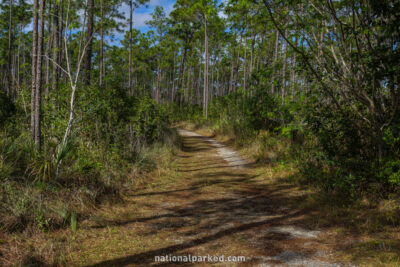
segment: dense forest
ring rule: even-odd
[[[3,0],[0,5],[0,202],[1,254],[3,265],[22,265],[34,260],[24,244],[10,254],[8,247],[13,245],[12,236],[31,236],[64,228],[75,233],[80,222],[105,202],[112,202],[138,187],[150,183],[153,174],[163,169],[167,173],[174,169],[172,162],[183,143],[175,127],[189,123],[211,130],[214,135],[228,135],[234,139],[233,146],[239,149],[258,143],[251,156],[259,164],[277,164],[297,171],[291,183],[306,185],[324,195],[346,200],[342,205],[356,210],[357,204],[367,201],[372,213],[382,200],[393,204],[380,225],[399,226],[400,146],[400,49],[400,2],[393,0],[225,0],[176,0],[171,12],[160,6],[155,7],[146,24],[149,30],[143,31],[134,28],[135,10],[150,3],[145,0]],[[121,12],[121,6],[128,7],[128,12]]]

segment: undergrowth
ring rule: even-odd
[[[392,151],[386,153],[386,158],[379,160],[375,159],[372,147],[362,147],[367,140],[358,140],[354,132],[348,131],[348,121],[333,114],[310,111],[310,102],[317,101],[311,97],[300,99],[296,101],[283,101],[278,97],[271,95],[266,88],[255,88],[251,93],[239,91],[223,97],[216,97],[211,105],[209,118],[199,120],[200,110],[195,116],[186,116],[186,126],[190,125],[191,129],[203,131],[209,129],[209,135],[220,137],[226,144],[234,146],[245,154],[252,157],[256,163],[278,173],[284,170],[290,170],[296,174],[286,176],[282,182],[288,182],[294,185],[301,186],[316,193],[317,200],[309,203],[319,202],[326,209],[328,204],[339,209],[359,210],[362,205],[367,216],[360,216],[364,221],[358,223],[365,232],[373,231],[383,226],[394,227],[400,226],[400,199],[399,188],[396,183],[398,170],[396,157],[398,150],[394,130],[388,136],[386,146],[392,146]]]
[[[155,173],[160,176],[172,170],[172,156],[180,145],[179,137],[176,130],[171,128],[169,115],[171,107],[158,105],[148,97],[137,99],[127,97],[117,89],[101,93],[97,90],[88,91],[79,96],[81,104],[76,112],[76,121],[73,132],[66,146],[60,150],[59,145],[62,139],[67,119],[67,110],[63,107],[55,110],[50,102],[46,103],[45,107],[50,115],[44,118],[43,136],[45,136],[42,151],[38,152],[31,140],[27,123],[28,119],[22,108],[17,105],[10,107],[8,111],[0,114],[0,200],[0,265],[5,266],[46,265],[62,265],[62,255],[57,254],[59,249],[55,248],[48,252],[44,252],[24,241],[33,236],[39,236],[60,229],[69,229],[73,232],[79,230],[80,222],[90,217],[101,204],[123,201],[123,195],[136,190],[140,186],[150,182]]]

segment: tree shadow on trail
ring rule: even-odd
[[[145,223],[148,228],[155,230],[155,234],[159,231],[169,231],[173,233],[179,232],[179,236],[185,238],[180,244],[172,245],[127,256],[104,261],[90,266],[120,266],[133,265],[148,266],[155,263],[155,256],[172,255],[184,254],[186,250],[207,244],[225,237],[243,233],[247,231],[254,231],[259,234],[254,237],[261,242],[265,239],[279,241],[283,236],[273,236],[263,230],[272,226],[285,224],[289,220],[304,214],[302,211],[295,210],[291,212],[285,213],[280,212],[276,207],[277,203],[285,200],[287,196],[284,191],[280,192],[274,192],[274,199],[270,198],[268,190],[255,190],[258,185],[251,183],[252,176],[241,174],[239,179],[233,179],[239,183],[238,189],[231,195],[217,198],[194,200],[184,204],[165,208],[165,214],[134,219],[123,222],[113,222],[117,225],[123,225],[133,223]],[[272,242],[269,245],[269,252],[282,250],[278,243]],[[223,179],[220,180],[216,179],[213,184],[221,183]],[[240,184],[247,186],[241,189]]]
[[[289,203],[301,203],[305,200],[305,196],[300,194],[290,194],[296,186],[279,181],[268,185],[260,182],[259,176],[250,171],[258,165],[250,164],[242,169],[236,169],[232,171],[226,169],[226,163],[208,159],[203,161],[195,162],[197,165],[195,170],[193,165],[186,165],[182,172],[190,172],[190,180],[174,190],[144,193],[131,196],[135,198],[144,198],[156,196],[162,196],[162,201],[156,204],[158,209],[156,215],[139,217],[123,221],[105,221],[105,226],[100,225],[92,228],[102,228],[110,225],[121,226],[131,224],[135,228],[137,223],[155,235],[167,234],[172,238],[178,238],[178,244],[169,244],[162,247],[153,247],[147,251],[103,261],[89,266],[150,266],[187,265],[187,263],[158,263],[154,261],[156,256],[193,254],[193,250],[200,246],[212,252],[211,246],[217,241],[226,243],[226,238],[245,238],[247,245],[256,246],[253,251],[262,251],[262,256],[274,256],[288,249],[285,242],[291,238],[290,234],[271,232],[272,227],[296,227],[308,229],[316,226],[312,221],[324,215],[323,211],[315,209],[306,209],[294,205],[290,208],[284,207]],[[183,157],[193,158],[196,153],[214,149],[210,147],[194,146],[199,142],[206,140],[201,137],[190,137],[193,143],[186,143]],[[293,245],[295,249],[304,251],[303,242],[299,241]],[[258,258],[244,254],[251,257],[245,264],[260,263]],[[306,251],[304,255],[312,255],[319,249],[312,247]],[[336,244],[335,249],[340,250],[341,240],[332,242]],[[217,164],[210,167],[209,163]],[[205,193],[204,189],[210,190]]]
[[[222,238],[222,237],[245,231],[254,228],[261,226],[275,224],[281,221],[297,215],[298,214],[289,214],[278,218],[274,218],[246,224],[241,225],[237,227],[232,227],[225,230],[222,230],[214,234],[210,235],[200,238],[188,241],[183,243],[162,248],[119,258],[105,261],[96,264],[90,265],[87,267],[104,266],[122,266],[130,264],[141,264],[145,265],[149,263],[153,263],[156,256],[160,256],[167,255],[187,249],[211,242],[212,241]]]

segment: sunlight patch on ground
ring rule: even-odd
[[[230,166],[236,168],[242,168],[246,163],[239,155],[237,152],[218,142],[213,139],[209,138],[205,138],[205,141],[212,145],[213,147],[217,148],[218,156],[222,157],[227,163],[229,167]],[[181,135],[187,136],[198,137],[203,137],[203,136],[194,132],[189,131],[181,129],[177,129]]]

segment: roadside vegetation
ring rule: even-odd
[[[69,141],[62,151],[58,151],[67,120],[63,106],[65,100],[60,97],[52,105],[60,106],[60,109],[52,110],[50,103],[43,108],[49,110],[49,116],[42,118],[48,126],[41,129],[44,137],[43,149],[40,153],[36,150],[34,142],[30,142],[30,132],[23,126],[27,116],[18,104],[10,104],[5,110],[7,116],[2,116],[2,128],[0,142],[0,158],[1,200],[0,209],[1,215],[0,224],[3,233],[1,249],[6,265],[8,260],[13,260],[15,264],[29,264],[33,252],[24,244],[16,251],[9,251],[9,247],[13,245],[12,236],[17,233],[24,239],[41,232],[47,232],[69,227],[73,232],[79,230],[79,222],[91,217],[100,204],[110,203],[123,201],[123,195],[146,183],[151,183],[153,174],[171,168],[171,158],[175,150],[179,148],[179,138],[175,129],[169,128],[168,107],[159,106],[150,98],[135,99],[127,96],[122,92],[108,90],[101,93],[93,90],[77,97],[80,104],[76,111],[76,122]],[[6,105],[10,102],[3,96]]]
[[[315,110],[305,102],[283,102],[280,98],[263,94],[263,101],[268,101],[268,106],[255,107],[261,96],[256,92],[252,97],[239,93],[215,99],[210,108],[209,120],[201,120],[201,109],[188,117],[180,126],[214,138],[239,150],[243,157],[247,158],[257,166],[258,173],[264,177],[267,184],[274,186],[289,185],[292,193],[301,197],[292,202],[284,203],[292,207],[317,214],[309,219],[308,224],[319,229],[330,229],[343,238],[343,257],[353,262],[368,266],[397,266],[400,261],[399,231],[400,227],[400,201],[395,169],[391,169],[397,160],[397,154],[387,151],[387,156],[384,163],[373,157],[368,160],[356,159],[350,148],[349,155],[342,151],[344,147],[352,146],[345,141],[355,142],[346,133],[340,131],[341,123],[347,123],[342,118],[332,119],[330,127],[336,126],[336,130],[313,127]],[[359,240],[356,245],[345,245],[350,240]]]

